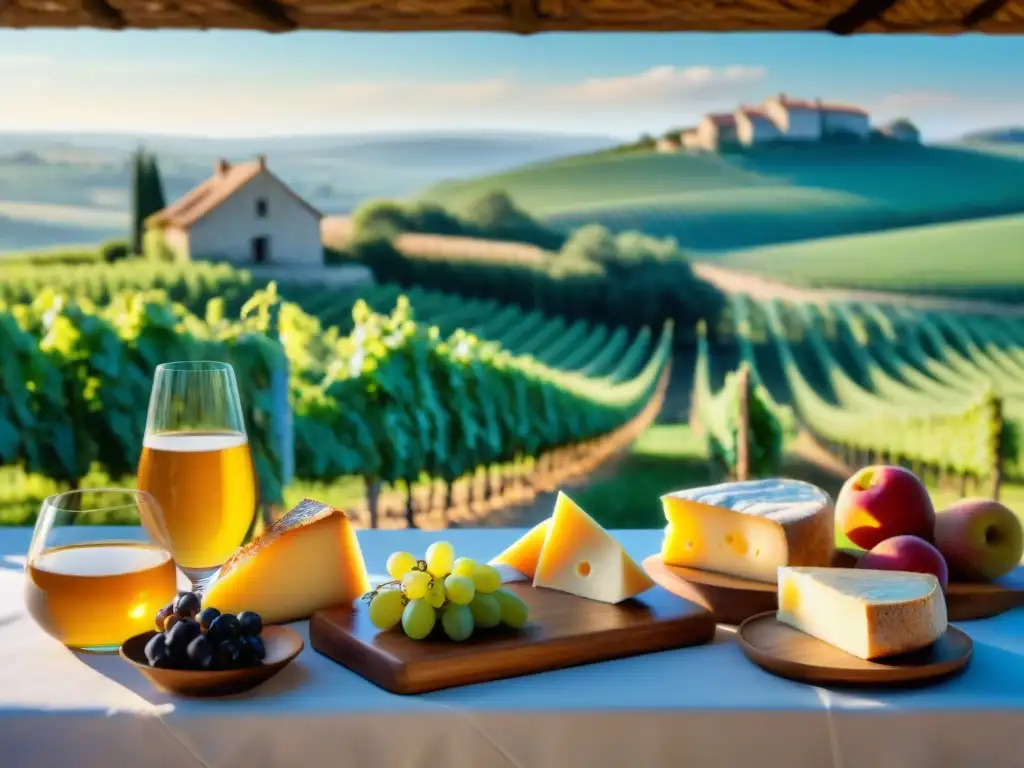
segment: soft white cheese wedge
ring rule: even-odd
[[[784,568],[779,568],[779,620],[857,657],[868,660],[917,650],[932,644],[944,634],[947,628],[947,614],[944,596],[937,578],[929,574],[861,569],[827,568]]]
[[[775,582],[780,566],[826,566],[830,564],[834,549],[834,511],[832,499],[825,491],[809,483],[786,479],[768,479],[755,481],[735,482],[674,492],[661,497],[667,523],[661,556],[666,564],[711,571],[763,582]]]

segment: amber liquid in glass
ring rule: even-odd
[[[47,549],[27,565],[26,602],[29,613],[47,633],[70,647],[105,649],[116,648],[128,638],[152,629],[155,614],[176,596],[176,569],[169,553],[164,549],[148,544],[100,542]]]
[[[178,565],[185,569],[201,570],[220,567],[244,541],[253,521],[256,509],[255,475],[246,434],[231,432],[215,433],[177,432],[152,435],[145,439],[138,474],[138,489],[151,493],[162,510],[170,548]]]

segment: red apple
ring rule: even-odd
[[[1024,554],[1024,532],[1020,521],[1012,511],[995,500],[968,498],[959,501],[937,515],[934,533],[935,543],[946,559],[955,580],[974,581],[989,581],[999,578],[1016,568]]]
[[[911,471],[897,466],[870,466],[860,470],[847,480],[839,493],[835,507],[837,528],[855,545],[864,549],[870,549],[885,540],[899,535],[911,535],[927,540],[932,540],[935,517],[933,504],[925,486]]]
[[[936,576],[944,591],[948,583],[948,569],[946,561],[938,549],[927,541],[913,535],[900,535],[882,541],[861,557],[855,567],[864,569],[898,571],[931,574]]]

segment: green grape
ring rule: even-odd
[[[471,558],[461,557],[455,560],[451,571],[452,575],[470,577],[472,577],[473,572],[476,567],[476,563]]]
[[[454,548],[448,541],[439,541],[430,545],[426,552],[425,558],[428,570],[434,577],[443,577],[451,573],[454,559]]]
[[[472,580],[466,577],[450,575],[445,580],[444,584],[448,599],[453,603],[463,605],[469,604],[474,599],[475,589]]]
[[[410,639],[419,640],[425,638],[433,629],[436,622],[436,610],[423,599],[413,599],[406,605],[401,618],[402,626],[405,633]]]
[[[518,629],[525,625],[528,619],[529,609],[525,602],[515,594],[505,589],[499,589],[491,595],[498,603],[500,610],[501,621],[510,627]]]
[[[501,621],[501,610],[498,602],[492,594],[477,594],[469,604],[469,606],[476,624],[482,628],[489,629],[497,626]]]
[[[426,599],[429,604],[436,609],[442,608],[447,598],[444,582],[437,578],[428,592]]]
[[[379,591],[370,602],[368,613],[371,623],[380,630],[389,630],[401,621],[405,605],[402,592],[398,589],[384,589]]]
[[[393,579],[398,580],[402,580],[408,572],[412,570],[417,562],[416,558],[410,553],[402,551],[391,553],[386,564],[386,570]]]
[[[444,610],[442,616],[442,626],[446,635],[453,641],[460,642],[470,637],[474,628],[474,618],[469,606],[450,603]]]
[[[473,571],[472,578],[476,593],[491,594],[501,587],[501,577],[499,572],[493,567],[489,565],[479,565]]]
[[[426,597],[430,587],[431,578],[429,574],[425,572],[416,570],[408,572],[403,579],[402,583],[406,596],[412,600],[417,600]]]

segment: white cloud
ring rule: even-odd
[[[0,53],[0,72],[6,74],[10,72],[43,67],[49,67],[54,61],[48,56],[40,54],[6,54]]]
[[[912,91],[887,94],[881,101],[881,105],[886,108],[913,109],[929,109],[947,107],[958,100],[958,96],[954,93],[938,91]]]
[[[320,91],[320,95],[342,100],[351,107],[372,110],[407,110],[414,105],[433,108],[505,106],[519,109],[574,105],[607,108],[629,105],[664,107],[676,100],[705,100],[709,98],[728,100],[735,89],[763,80],[765,68],[734,66],[716,69],[708,66],[680,67],[665,65],[651,68],[636,74],[603,78],[591,78],[567,84],[547,85],[528,84],[511,78],[497,78],[457,82],[422,84],[411,82],[359,82],[342,84]]]
[[[670,100],[712,96],[725,97],[738,86],[742,86],[763,80],[766,70],[762,67],[731,66],[719,69],[706,66],[699,66],[684,68],[665,65],[651,68],[638,74],[625,76],[605,78],[591,78],[578,83],[549,89],[547,95],[572,101],[607,105],[614,104],[654,103]]]
[[[139,70],[96,59],[70,76],[53,77],[53,69],[27,67],[18,78],[0,78],[0,97],[17,108],[0,117],[0,130],[21,130],[56,124],[83,129],[201,133],[217,135],[364,130],[527,128],[585,130],[589,132],[630,134],[662,129],[696,119],[710,108],[731,106],[746,98],[761,98],[765,71],[762,67],[659,66],[632,74],[560,82],[528,81],[512,76],[468,78],[460,81],[421,82],[411,79],[339,82],[326,73],[316,80],[264,82],[233,73],[210,77],[208,72],[181,62],[173,78],[150,70],[141,78]],[[27,86],[28,72],[50,74],[49,83]]]

